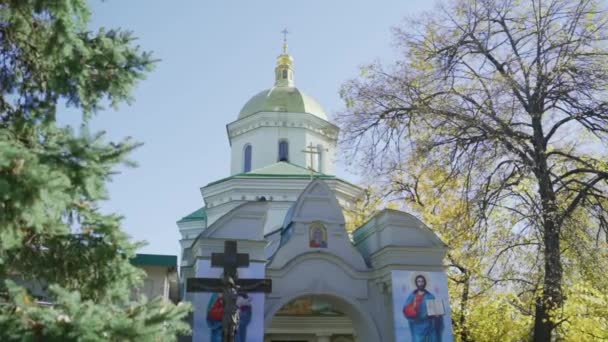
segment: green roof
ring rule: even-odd
[[[178,222],[197,221],[202,220],[206,220],[207,218],[206,209],[205,207],[201,207],[193,212],[181,218]]]
[[[177,256],[173,255],[168,255],[146,254],[137,254],[134,258],[130,260],[131,264],[138,266],[160,266],[173,267],[177,267]]]
[[[245,173],[240,173],[208,184],[207,186],[223,182],[230,179],[237,178],[299,178],[303,179],[310,178],[311,174],[309,169],[287,162],[282,161]],[[313,177],[319,179],[334,179],[335,176],[317,172],[313,172]]]
[[[310,170],[308,169],[292,163],[283,161],[281,161],[276,163],[268,165],[264,167],[256,169],[246,173],[239,174],[239,176],[264,175],[288,175],[286,174],[295,175],[303,175],[310,176]],[[314,172],[315,175],[323,175],[322,173]]]
[[[288,86],[277,86],[272,88],[261,91],[250,99],[241,110],[238,119],[244,118],[259,112],[280,112],[303,113],[309,113],[327,121],[327,117],[321,105],[312,97],[305,94],[296,87]]]

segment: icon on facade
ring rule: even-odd
[[[392,284],[396,342],[431,341],[453,341],[446,274],[442,272],[428,272],[397,270],[392,272]]]
[[[321,222],[315,221],[310,225],[309,230],[309,247],[314,248],[327,248],[327,230],[325,226]]]

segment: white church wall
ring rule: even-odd
[[[321,220],[334,221],[336,220],[335,215],[331,210],[327,210],[327,206],[328,204],[326,198],[310,198],[302,204],[301,210],[304,212],[309,213],[308,218],[312,220]],[[337,222],[343,223],[343,219]]]
[[[301,166],[305,166],[305,157],[303,152],[300,151],[304,149],[306,132],[304,128],[262,127],[256,129],[235,137],[232,141],[231,154],[232,152],[232,158],[231,174],[236,174],[244,172],[243,167],[244,163],[243,152],[245,144],[251,144],[252,148],[252,170],[258,169],[278,162],[278,145],[280,140],[286,140],[289,145],[289,162]]]
[[[322,219],[331,223],[344,224],[345,222],[342,210],[334,193],[326,181],[320,180],[314,180],[309,184],[300,195],[291,218],[294,221],[306,221],[310,222],[316,220]]]
[[[442,261],[447,251],[447,248],[423,247],[393,246],[386,246],[381,249],[370,256],[369,260],[372,267],[375,268],[389,267],[393,265],[407,265],[413,267],[421,267],[427,269],[439,271],[443,269]]]
[[[311,293],[321,293],[326,292],[339,293],[345,297],[362,299],[367,298],[368,292],[368,285],[366,279],[356,279],[356,273],[352,270],[351,266],[345,263],[340,259],[329,253],[318,251],[313,251],[291,260],[289,264],[280,263],[275,266],[283,266],[275,269],[272,265],[268,270],[268,275],[272,277],[273,281],[273,292],[269,297],[279,296],[280,297],[291,296],[298,293],[310,292]]]
[[[272,268],[281,268],[300,255],[308,253],[322,253],[343,260],[353,268],[359,270],[365,270],[367,267],[362,257],[351,244],[343,225],[323,223],[322,221],[307,222],[294,222],[290,228],[293,232],[286,243],[277,251],[269,265]],[[313,222],[322,222],[327,230],[327,235],[326,248],[322,248],[310,247],[310,239],[309,228]]]
[[[302,151],[311,142],[313,146],[322,145],[330,149],[323,158],[323,165],[328,171],[323,172],[327,174],[333,174],[333,161],[338,128],[333,125],[310,114],[304,113],[276,113],[266,112],[255,114],[227,125],[231,144],[231,175],[244,172],[244,147],[248,144],[252,144],[252,170],[278,162],[278,144],[280,140],[287,140],[289,144],[289,162],[306,168],[309,157]]]
[[[268,202],[247,202],[233,209],[218,220],[208,226],[208,227],[200,236],[204,238],[228,239],[257,240],[259,241],[264,239],[264,227],[269,204]]]
[[[200,220],[183,221],[177,223],[183,241],[185,241],[194,239],[205,229],[206,221],[202,219]]]
[[[232,220],[221,228],[214,232],[213,237],[223,239],[229,239],[237,237],[240,239],[250,239],[254,240],[261,239],[263,232],[255,228],[259,227],[252,227],[252,223],[255,224],[256,219],[251,219],[247,217],[240,217]]]
[[[180,247],[183,255],[185,249],[189,247],[193,242],[196,239],[194,238],[188,238],[186,239],[179,239]]]
[[[304,178],[282,178],[278,176],[274,178],[233,178],[201,188],[201,192],[204,197],[207,213],[207,224],[210,225],[234,208],[248,201],[254,201],[261,196],[265,197],[270,204],[267,221],[264,229],[264,233],[269,233],[281,225],[288,209],[297,199],[305,187],[310,183],[310,179]],[[324,182],[329,186],[343,208],[351,208],[354,201],[363,194],[362,189],[356,186],[338,179],[329,179]]]
[[[232,174],[236,174],[244,172],[243,167],[243,156],[242,152],[244,144],[251,144],[252,148],[252,170],[277,162],[279,133],[277,127],[260,127],[255,130],[246,133],[233,139],[232,145],[233,160],[237,162],[237,167],[232,167]]]
[[[233,200],[226,196],[225,199],[221,199],[226,202],[220,203],[211,201],[207,202],[207,221],[208,225],[210,225],[230,211],[246,202],[241,200]]]
[[[294,202],[280,201],[267,201],[268,205],[264,227],[264,235],[281,227],[286,213],[292,204]],[[210,225],[222,217],[235,208],[243,204],[249,202],[240,200],[241,201],[235,201],[227,202],[217,206],[207,209],[208,221]],[[265,196],[269,196],[266,192]]]
[[[281,240],[281,230],[279,229],[265,236],[265,239],[268,243],[265,250],[265,256],[266,260],[269,260],[274,254],[280,246]]]
[[[312,167],[317,171],[329,175],[335,175],[335,159],[336,141],[327,139],[327,137],[312,131],[308,131],[306,135],[304,144],[307,147],[311,145],[315,148],[315,151],[320,152],[316,149],[320,146],[322,147],[321,154],[321,167],[320,170],[316,153],[312,158],[313,162]],[[306,161],[306,167],[310,167],[310,156],[307,156]]]
[[[202,238],[198,239],[192,249],[195,256],[188,260],[191,265],[195,265],[197,260],[202,259],[210,259],[212,253],[223,253],[225,239],[220,239],[211,237],[213,238]],[[238,244],[238,253],[247,253],[250,257],[250,261],[254,261],[265,262],[266,259],[264,250],[268,243],[264,240],[259,241],[251,240],[243,240],[236,237],[229,240],[237,240]]]
[[[281,228],[286,214],[290,207],[292,206],[293,202],[278,201],[278,202],[269,202],[269,208],[267,212],[266,220],[264,228],[264,234],[268,234]]]
[[[386,209],[377,214],[363,226],[354,231],[353,235],[355,246],[368,261],[374,259],[373,255],[377,254],[375,258],[376,263],[384,264],[391,261],[396,258],[408,258],[408,262],[413,262],[422,257],[426,264],[438,262],[440,264],[446,249],[445,244],[426,226],[412,215],[399,211]],[[384,248],[391,247],[400,246],[398,255],[391,256],[391,253],[386,252],[380,253]],[[407,246],[407,250],[403,248]]]
[[[364,304],[367,311],[373,318],[380,332],[382,337],[381,341],[394,341],[393,329],[394,325],[392,320],[393,314],[392,294],[389,278],[390,280],[390,271],[384,269],[380,275],[377,271],[372,273],[375,275],[368,280],[369,295]]]
[[[289,230],[290,234],[282,248],[278,250],[269,266],[273,268],[281,268],[285,264],[299,255],[312,252],[332,254],[343,260],[355,269],[362,270],[368,269],[362,256],[352,245],[345,229],[345,223],[341,208],[333,192],[323,180],[316,180],[303,191],[296,203],[291,217],[287,219],[293,222]],[[318,227],[324,230],[323,245],[319,247],[313,245],[312,232]]]

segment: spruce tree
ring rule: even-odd
[[[105,184],[137,144],[128,139],[118,142],[108,142],[102,133],[90,133],[89,119],[105,105],[116,106],[122,102],[128,102],[131,89],[154,65],[151,54],[136,47],[132,33],[119,29],[100,29],[92,32],[87,27],[91,13],[86,0],[0,0],[0,341],[22,341],[172,340],[189,329],[183,320],[190,306],[164,303],[159,299],[130,301],[129,296],[132,288],[141,282],[143,273],[129,263],[139,245],[131,241],[121,229],[119,216],[100,212],[98,202],[108,197]],[[80,114],[81,126],[76,129],[57,123],[57,114],[65,106],[76,108]],[[36,284],[48,287],[50,305],[44,305],[26,289]]]

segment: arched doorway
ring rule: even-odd
[[[267,316],[265,327],[265,342],[346,342],[369,341],[380,341],[375,325],[371,319],[359,306],[356,302],[336,295],[315,293],[293,296],[289,299],[283,299]]]

